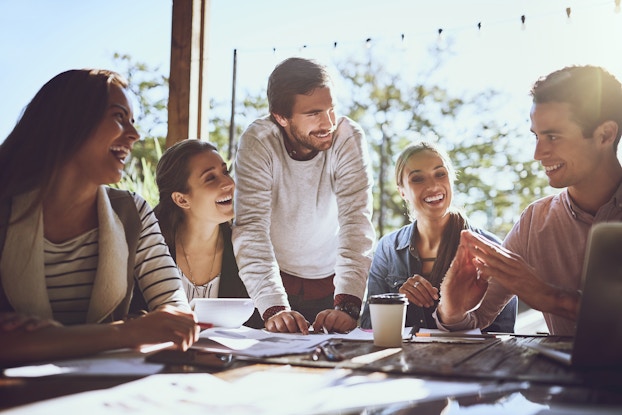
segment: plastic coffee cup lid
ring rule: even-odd
[[[386,293],[384,294],[379,294],[370,296],[368,300],[369,304],[408,304],[408,300],[404,294],[398,293]]]

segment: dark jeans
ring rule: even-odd
[[[311,325],[315,320],[316,315],[321,311],[328,309],[333,309],[334,298],[332,294],[331,295],[315,300],[303,300],[301,295],[288,295],[288,300],[292,309],[302,314]]]
[[[292,309],[302,314],[308,322],[312,324],[315,320],[316,315],[321,311],[334,308],[334,286],[333,282],[334,274],[325,278],[319,279],[307,279],[294,276],[281,271],[281,275],[284,287],[288,295],[288,300]]]

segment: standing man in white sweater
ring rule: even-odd
[[[347,117],[336,117],[330,77],[325,67],[312,60],[290,57],[276,66],[269,79],[267,91],[270,115],[252,123],[241,137],[234,166],[236,183],[234,206],[233,245],[241,277],[263,318],[267,330],[275,332],[308,333],[310,329],[346,332],[356,327],[359,316],[370,264],[375,233],[371,220],[372,210],[372,182],[367,143],[361,127]]]

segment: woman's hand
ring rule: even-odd
[[[308,334],[309,332],[310,323],[298,312],[291,310],[284,310],[275,314],[265,322],[265,329],[271,332],[290,333],[297,333]]]
[[[134,346],[138,346],[146,344],[155,344],[169,342],[173,342],[177,349],[186,350],[198,339],[200,329],[197,323],[195,315],[191,313],[184,312],[172,306],[163,306],[141,317],[131,320],[126,321],[121,327],[122,335],[131,336]]]
[[[420,275],[415,274],[406,281],[399,289],[399,293],[405,294],[409,301],[409,302],[418,306],[426,308],[433,307],[439,298],[439,290],[435,287],[427,280]]]

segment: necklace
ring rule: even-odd
[[[421,262],[435,262],[436,260],[436,258],[435,257],[431,257],[429,258],[420,258]]]
[[[296,159],[297,154],[296,150],[292,148],[292,144],[289,142],[289,138],[285,136],[283,138],[286,151],[290,157],[290,158],[295,159]]]
[[[194,280],[192,270],[183,243],[182,239],[180,237],[180,243],[186,264],[188,269],[190,282],[192,283],[195,288],[201,286],[207,286],[211,280],[214,266],[216,254],[218,251],[218,247],[220,240],[220,233],[219,233],[216,246],[214,252],[211,263],[210,270],[208,276],[210,280],[204,284],[197,284]]]

